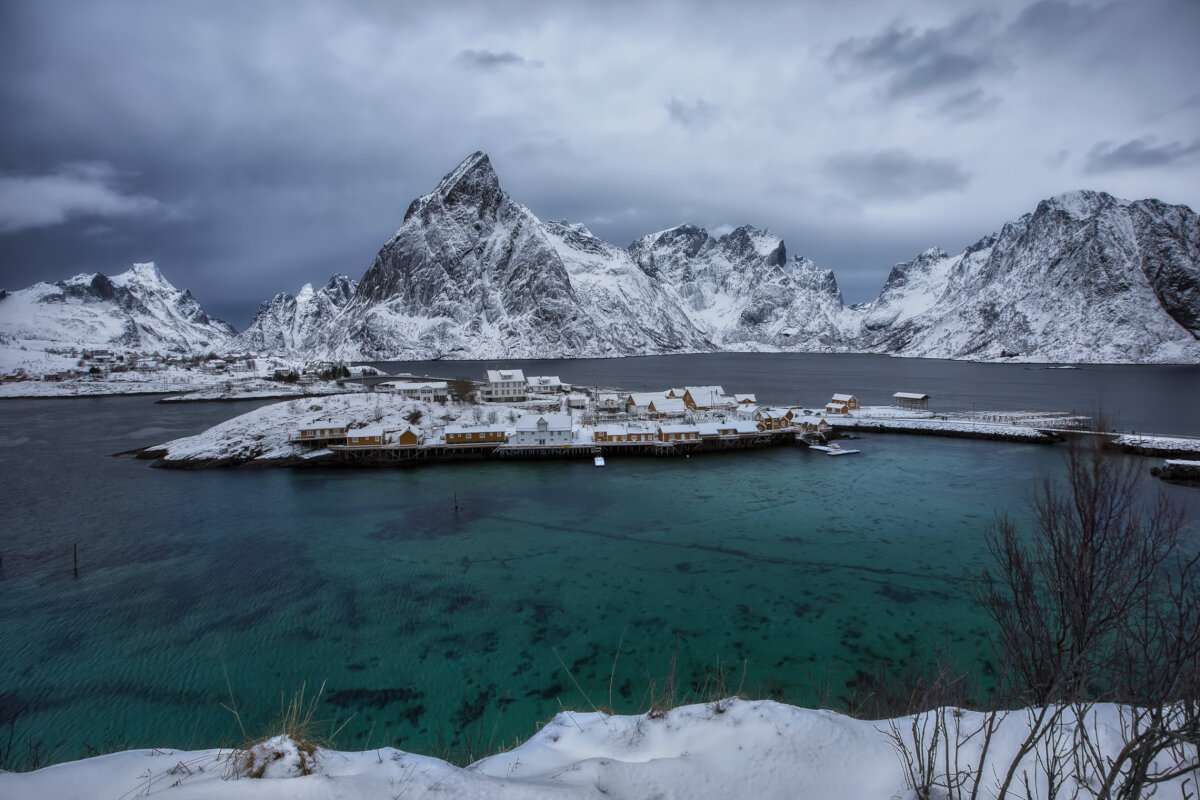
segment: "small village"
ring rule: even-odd
[[[627,392],[608,389],[572,387],[555,376],[525,376],[521,369],[492,369],[468,391],[459,381],[379,380],[371,384],[371,391],[392,393],[427,402],[443,402],[452,397],[472,397],[483,405],[521,409],[524,413],[505,425],[491,412],[492,421],[475,424],[448,423],[432,432],[415,424],[395,428],[376,425],[355,428],[338,419],[315,417],[298,426],[288,439],[299,454],[327,451],[345,463],[380,463],[435,458],[578,458],[611,455],[674,455],[798,443],[839,453],[839,447],[827,447],[839,420],[850,420],[863,410],[853,394],[835,394],[820,408],[760,405],[753,393],[729,393],[720,385],[674,387],[652,392]],[[871,409],[875,416],[888,418],[931,419],[928,394],[897,391],[892,407]]]

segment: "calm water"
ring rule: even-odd
[[[52,761],[83,756],[87,745],[208,747],[239,740],[234,717],[220,708],[231,689],[248,728],[260,732],[279,707],[280,693],[325,684],[323,717],[352,720],[338,740],[344,748],[396,744],[422,752],[453,744],[483,746],[527,735],[563,706],[644,711],[650,685],[663,680],[677,651],[677,681],[685,693],[719,663],[731,670],[727,688],[807,703],[844,697],[857,672],[947,646],[965,663],[985,658],[985,623],[966,599],[964,575],[984,566],[981,532],[997,510],[1020,511],[1036,476],[1061,472],[1061,453],[1052,447],[896,436],[866,437],[859,457],[835,459],[791,448],[686,459],[612,459],[603,471],[584,463],[478,464],[415,470],[339,471],[163,471],[110,453],[198,431],[258,403],[161,406],[143,397],[0,402],[0,436],[6,523],[0,531],[0,728],[43,741]],[[801,380],[791,373],[791,357],[740,357],[715,356],[537,364],[567,380],[621,383],[632,388],[714,380],[772,401],[796,379],[803,398],[829,395],[840,375]],[[1062,372],[1003,368],[982,385],[1000,388],[1026,372],[1046,383],[1009,407],[1045,406],[1036,399],[1062,390]],[[1149,394],[1165,394],[1175,380],[1196,382],[1196,372],[1151,369],[1126,373]],[[871,361],[825,357],[848,375],[877,370]],[[894,390],[889,375],[882,390],[849,386],[868,402]],[[1197,491],[1172,487],[1171,493],[1200,511]],[[80,576],[72,575],[72,545],[78,543]],[[930,391],[931,378],[898,385]],[[1184,428],[1191,408],[1167,427]],[[441,363],[412,370],[436,373]]]

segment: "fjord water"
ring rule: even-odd
[[[718,662],[727,673],[725,689],[809,704],[843,699],[862,673],[945,648],[968,666],[986,660],[986,623],[967,598],[966,576],[986,564],[981,532],[999,510],[1019,516],[1038,477],[1062,474],[1058,447],[883,435],[862,438],[859,457],[833,459],[794,447],[680,459],[611,459],[602,471],[585,462],[485,463],[402,470],[159,470],[115,452],[192,433],[262,403],[156,405],[147,397],[0,402],[6,523],[0,531],[0,728],[14,730],[16,743],[41,740],[44,757],[58,762],[110,747],[207,747],[241,740],[229,694],[251,734],[263,732],[285,693],[326,684],[319,717],[350,721],[337,740],[345,749],[397,744],[418,751],[495,745],[528,735],[561,707],[645,710],[651,686],[662,687],[673,660],[681,696],[709,680]],[[586,362],[540,362],[568,380],[613,383],[622,363],[655,386],[715,381],[767,397],[828,379],[796,377],[779,356],[773,384],[769,358],[715,356]],[[1134,392],[1138,405],[1197,384],[1197,368],[1136,368],[1107,393]],[[1044,381],[1010,408],[1047,407],[1062,372],[1029,370]],[[1193,407],[1176,401],[1176,415],[1143,427],[1187,434]],[[868,399],[874,369],[923,362],[857,362]],[[1170,493],[1200,513],[1196,489],[1166,487]],[[793,398],[814,405],[829,392],[799,389]],[[739,362],[763,375],[726,375]],[[978,407],[1002,407],[986,387]],[[915,376],[898,388],[932,391]],[[437,373],[446,364],[421,364],[412,371]],[[79,545],[79,577],[72,572],[74,544]],[[984,386],[1011,385],[1007,372]]]

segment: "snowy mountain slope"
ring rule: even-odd
[[[310,284],[305,284],[296,295],[281,293],[261,305],[248,327],[231,342],[230,348],[240,351],[280,353],[318,353],[323,347],[328,328],[332,321],[349,302],[359,284],[344,275],[335,275],[318,291]]]
[[[1074,192],[1041,202],[1033,213],[1005,225],[997,235],[983,239],[955,258],[933,250],[894,268],[878,299],[865,314],[859,346],[866,350],[911,356],[992,360],[1008,356],[1033,361],[1118,362],[1200,362],[1197,319],[1200,315],[1200,232],[1194,211],[1153,201],[1125,202],[1099,192]]]
[[[845,349],[856,322],[847,312],[832,273],[818,268],[809,259],[795,258],[788,261],[784,241],[770,233],[746,225],[716,239],[702,228],[685,225],[640,238],[630,245],[629,254],[643,271],[664,285],[687,312],[693,324],[723,350],[770,350],[791,349],[814,350]]]
[[[564,264],[583,311],[596,321],[606,337],[607,354],[652,353],[714,350],[714,346],[696,327],[677,299],[663,284],[644,273],[626,251],[594,237],[582,224],[543,222],[544,232]]]
[[[581,308],[565,266],[534,215],[503,192],[486,154],[476,152],[445,177],[434,191],[412,202],[400,229],[383,248],[364,276],[352,300],[330,326],[329,347],[340,356],[373,358],[411,358],[594,355],[607,355],[604,332]]]
[[[542,221],[504,192],[487,156],[477,151],[446,175],[433,191],[411,202],[400,229],[385,243],[359,284],[338,274],[320,291],[308,285],[296,296],[281,294],[263,304],[247,331],[231,341],[232,328],[208,318],[190,294],[176,292],[150,264],[115,278],[82,275],[55,285],[41,284],[0,300],[0,336],[8,341],[186,350],[220,347],[305,359],[486,359],[512,357],[597,357],[712,350],[861,352],[981,360],[1200,363],[1200,220],[1190,208],[1149,200],[1126,202],[1098,192],[1072,192],[1051,199],[954,256],[934,247],[893,268],[875,302],[847,308],[832,272],[788,253],[780,237],[746,225],[717,238],[697,226],[683,225],[639,238],[624,250],[597,238],[581,225]]]
[[[112,348],[148,351],[200,353],[223,348],[236,332],[228,323],[209,317],[190,292],[178,290],[165,279],[153,263],[135,264],[129,271],[111,278],[102,274],[80,275],[54,284],[40,283],[26,289],[8,293],[0,303],[0,334],[8,347],[48,348]]]

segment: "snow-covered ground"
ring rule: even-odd
[[[291,400],[264,406],[221,423],[199,434],[156,445],[149,449],[167,451],[165,462],[242,462],[254,460],[265,462],[277,459],[289,459],[300,454],[288,440],[302,425],[324,422],[354,430],[370,427],[382,427],[385,431],[400,430],[411,425],[419,431],[422,439],[438,438],[446,424],[513,424],[524,411],[524,406],[463,404],[454,402],[430,403],[382,392],[372,393],[355,392],[324,397]]]
[[[1173,454],[1194,453],[1200,454],[1200,439],[1179,437],[1146,435],[1129,434],[1121,436],[1114,440],[1114,444],[1137,451],[1152,453],[1169,453]]]
[[[211,799],[354,798],[361,800],[431,797],[450,798],[822,798],[854,800],[916,797],[890,733],[912,742],[913,717],[889,721],[861,721],[828,711],[809,710],[774,702],[731,700],[675,708],[656,718],[649,714],[624,716],[563,711],[524,744],[461,769],[435,758],[385,748],[356,753],[318,750],[311,759],[285,737],[276,737],[249,751],[153,749],[122,752],[22,773],[0,773],[0,795],[10,800],[158,797]],[[918,730],[943,719],[951,742],[951,769],[971,771],[978,766],[983,736],[966,737],[985,725],[985,714],[951,709],[917,716]],[[1001,716],[980,775],[979,797],[991,799],[1030,724],[1027,712],[1015,711]],[[1086,729],[1107,755],[1118,751],[1125,728],[1121,707],[1104,704],[1083,712]],[[1037,798],[1049,796],[1039,748],[1020,766]],[[1055,741],[1055,752],[1069,752],[1076,716],[1068,709]],[[1195,773],[1159,787],[1157,797],[1182,797],[1198,777]],[[269,760],[262,778],[239,777],[248,754]],[[944,745],[934,761],[934,781],[944,780]],[[1059,792],[1072,797],[1070,780]],[[934,782],[933,797],[946,796]]]

